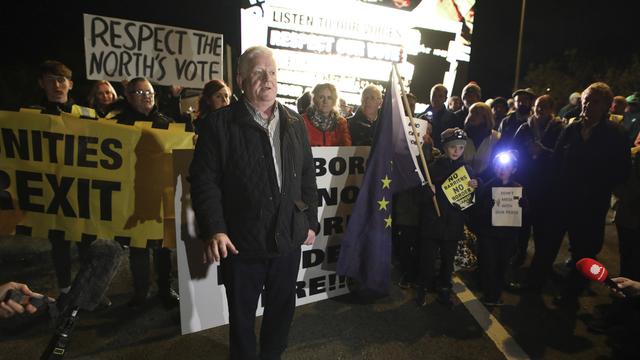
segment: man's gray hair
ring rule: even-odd
[[[254,46],[245,50],[240,56],[238,62],[238,66],[237,71],[238,75],[242,76],[246,76],[249,69],[250,64],[252,59],[261,54],[269,56],[273,58],[273,54],[272,50],[264,46]]]

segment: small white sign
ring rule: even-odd
[[[495,203],[492,209],[492,226],[499,226],[522,227],[522,209],[519,204],[519,200],[522,196],[522,187],[494,187],[492,190],[492,197]]]

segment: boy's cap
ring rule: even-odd
[[[458,128],[449,128],[441,133],[441,141],[443,146],[452,143],[455,145],[466,145],[467,137],[466,133],[462,130]]]

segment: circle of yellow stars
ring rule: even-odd
[[[383,196],[381,200],[377,201],[379,205],[379,209],[380,211],[384,210],[389,211],[388,206],[390,202],[389,200],[388,200]],[[390,190],[390,186],[392,179],[389,179],[387,174],[385,174],[385,178],[381,179],[382,185],[382,189],[386,189],[385,188]],[[390,213],[384,220],[385,222],[385,228],[390,228],[392,225],[392,218]]]

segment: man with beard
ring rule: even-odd
[[[515,102],[515,111],[503,119],[502,120],[498,130],[501,134],[501,138],[497,148],[501,151],[512,149],[512,141],[518,129],[523,123],[527,122],[531,112],[532,106],[536,96],[531,88],[530,88],[516,90],[512,95]]]

